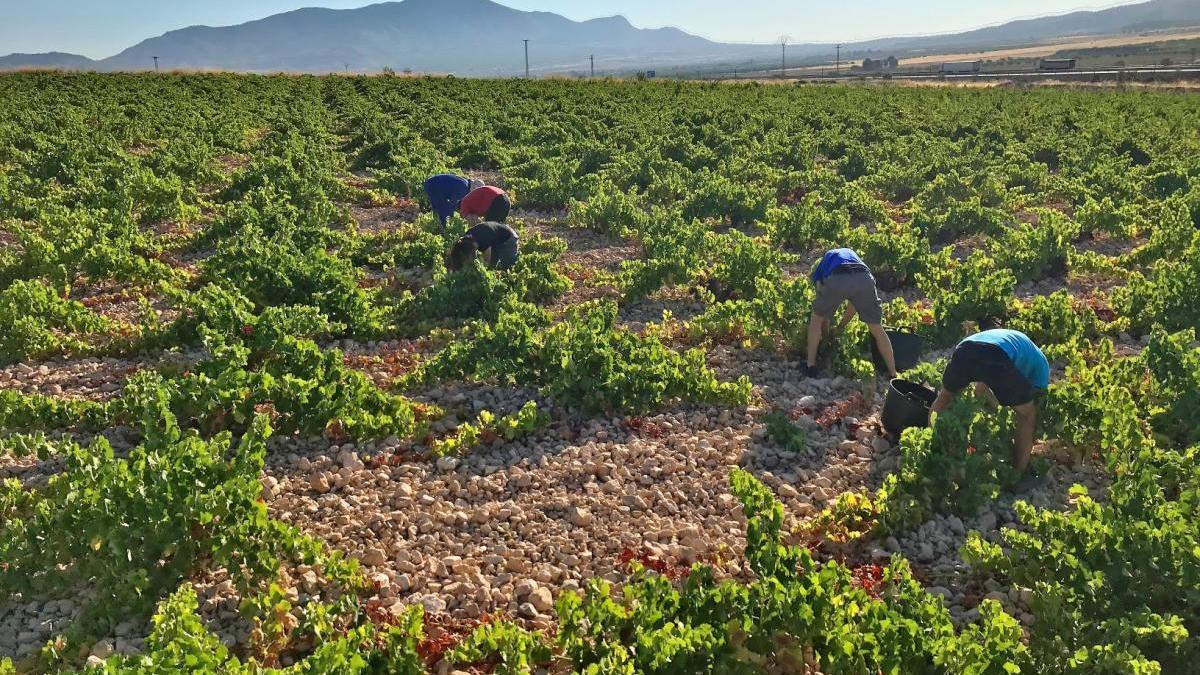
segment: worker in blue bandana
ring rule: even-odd
[[[850,305],[836,330],[840,331],[857,316],[866,323],[891,378],[897,377],[894,353],[890,338],[882,326],[883,310],[875,279],[869,268],[853,250],[846,248],[829,250],[812,271],[811,278],[816,290],[807,337],[807,358],[804,372],[809,377],[819,377],[816,362],[822,338],[837,310],[844,304]]]
[[[942,388],[930,411],[936,413],[945,410],[958,393],[972,383],[976,384],[976,391],[993,404],[1012,408],[1015,414],[1013,464],[1018,474],[1025,474],[1029,467],[1036,423],[1035,397],[1049,387],[1050,367],[1046,356],[1026,334],[1013,330],[995,329],[981,332],[966,338],[955,349],[944,372]]]
[[[450,216],[458,210],[463,199],[477,186],[476,182],[471,181],[466,178],[452,174],[439,174],[428,179],[424,184],[424,189],[433,211],[437,216],[441,225],[445,226]]]

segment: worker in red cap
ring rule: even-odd
[[[462,201],[460,207],[460,215],[472,225],[482,222],[505,223],[511,209],[511,201],[504,191],[494,186],[484,185],[474,188]]]

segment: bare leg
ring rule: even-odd
[[[1016,418],[1016,426],[1014,432],[1013,464],[1019,474],[1025,474],[1030,464],[1036,421],[1036,407],[1032,402],[1014,407]]]
[[[869,324],[868,328],[874,339],[890,375],[893,379],[898,377],[893,348],[889,337],[881,324]]]
[[[808,328],[807,343],[807,364],[810,368],[815,367],[816,363],[818,350],[821,343],[823,327],[828,320],[814,313],[811,317]]]

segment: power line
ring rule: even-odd
[[[594,54],[590,56],[590,75],[593,79],[595,76],[595,59]]]
[[[836,61],[836,73],[840,76],[840,52],[842,45],[837,43],[836,48],[837,52]]]
[[[529,58],[528,47],[530,39],[524,39],[525,63],[525,78],[529,79],[530,75]]]

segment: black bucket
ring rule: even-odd
[[[902,372],[914,367],[919,363],[923,350],[923,340],[915,334],[892,330],[886,331],[892,345],[896,364],[897,372]],[[873,336],[869,336],[870,347],[874,364],[878,373],[887,374],[887,367],[883,360]]]
[[[915,427],[925,427],[929,425],[930,417],[930,407],[937,398],[937,393],[926,386],[900,379],[893,379],[890,384],[885,400],[882,416],[882,425],[888,433],[897,436],[905,429]]]

